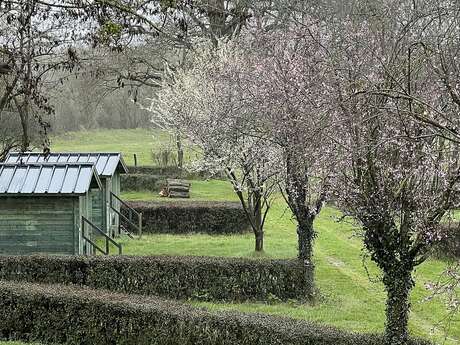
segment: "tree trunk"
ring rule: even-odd
[[[312,263],[313,244],[314,234],[313,223],[312,219],[307,221],[300,221],[297,226],[298,244],[298,258],[308,265]]]
[[[262,252],[264,249],[264,235],[263,230],[255,235],[255,251],[258,252]]]
[[[253,197],[253,202],[252,204],[254,209],[253,214],[254,212],[254,231],[256,243],[255,244],[255,252],[262,252],[264,249],[264,234],[262,220],[262,212],[261,197],[259,192],[254,192]]]
[[[28,151],[30,145],[29,126],[29,120],[27,110],[21,109],[19,109],[20,120],[21,120],[22,133],[21,148],[21,152],[25,152]]]
[[[411,290],[414,285],[411,274],[411,270],[400,269],[396,272],[385,273],[383,280],[387,291],[386,316],[385,335],[385,345],[407,345],[409,336],[408,335],[408,324],[410,309],[409,295]]]
[[[182,146],[182,140],[180,134],[176,134],[176,140],[177,152],[177,156],[178,160],[177,165],[180,170],[182,170],[183,166],[184,154]]]
[[[306,219],[298,222],[297,230],[298,240],[298,257],[305,266],[306,279],[305,283],[311,287],[310,291],[313,291],[314,277],[313,251],[313,243],[315,235],[313,225],[313,219]]]

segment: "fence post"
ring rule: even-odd
[[[137,167],[137,154],[132,155],[134,156],[134,166]]]
[[[139,213],[139,238],[143,237],[142,236],[142,213]]]

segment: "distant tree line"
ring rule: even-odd
[[[124,88],[107,88],[103,80],[94,78],[89,72],[82,72],[80,71],[77,76],[71,76],[64,81],[59,89],[54,90],[50,93],[49,97],[54,106],[54,111],[49,120],[51,132],[56,133],[71,131],[97,129],[119,129],[138,128],[142,127],[147,128],[151,126],[150,117],[146,111],[141,109],[138,102],[135,102],[134,98],[140,96],[141,90],[134,90],[128,87]]]

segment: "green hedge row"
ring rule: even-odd
[[[167,176],[171,178],[177,178],[181,176],[182,174],[181,170],[178,167],[174,166],[167,167],[149,166],[129,166],[128,169],[129,173],[134,174],[143,174],[161,176]]]
[[[37,283],[73,284],[119,292],[148,295],[157,295],[175,299],[194,299],[214,301],[242,301],[253,300],[264,301],[275,299],[287,301],[291,299],[304,300],[312,296],[311,276],[297,260],[260,260],[234,258],[154,256],[150,257],[129,256],[97,257],[49,256],[18,256],[4,257],[0,256],[0,280],[13,280]]]
[[[128,169],[130,173],[135,174],[142,174],[153,175],[161,177],[164,179],[169,178],[195,179],[199,179],[208,178],[210,174],[205,172],[191,172],[186,170],[182,170],[175,166],[164,167],[152,166],[129,166]],[[218,176],[214,176],[214,178],[224,178],[226,177],[222,174]]]
[[[149,191],[156,192],[161,190],[163,184],[163,180],[159,177],[155,175],[139,174],[128,174],[124,175],[121,175],[121,191]]]
[[[444,224],[441,228],[439,234],[440,235],[438,240],[434,247],[435,256],[441,258],[460,258],[460,225],[458,222],[454,222],[450,224]]]
[[[78,344],[105,345],[109,344],[168,345],[382,345],[381,336],[354,334],[328,327],[286,318],[231,312],[214,313],[187,305],[151,297],[131,296],[65,286],[50,286],[0,282],[0,338],[33,341],[51,344]],[[411,345],[426,344],[415,340]]]
[[[251,228],[244,211],[239,202],[206,202],[177,201],[173,202],[130,202],[129,205],[143,214],[143,231],[147,233],[164,233],[183,234],[188,233],[227,234],[237,234],[250,231]]]

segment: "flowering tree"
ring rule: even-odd
[[[226,173],[245,211],[255,236],[255,251],[263,251],[264,227],[266,218],[271,205],[273,193],[276,189],[279,169],[277,164],[279,152],[262,139],[248,134],[252,129],[249,115],[251,110],[245,106],[244,88],[234,88],[235,83],[243,82],[244,71],[240,69],[242,55],[229,47],[233,45],[229,43],[216,50],[211,46],[205,46],[190,58],[190,63],[184,69],[170,74],[170,78],[152,102],[150,110],[155,113],[153,118],[155,122],[164,128],[179,130],[180,135],[188,139],[194,147],[200,149],[202,156],[194,165],[194,169],[205,169],[212,172],[222,171]]]
[[[245,66],[251,67],[245,74],[247,89],[246,93],[252,95],[246,106],[252,110],[253,118],[254,132],[279,149],[282,153],[280,165],[282,174],[280,180],[281,191],[297,223],[298,247],[298,257],[305,264],[308,271],[313,273],[313,241],[316,235],[313,224],[327,197],[329,189],[329,181],[333,171],[334,161],[331,149],[333,145],[328,135],[331,123],[329,100],[325,96],[326,79],[331,75],[324,53],[317,41],[318,27],[311,23],[307,29],[294,27],[278,32],[256,32],[252,41],[245,40],[239,43],[245,51]],[[235,88],[242,87],[240,83],[234,85]]]
[[[408,336],[407,328],[410,308],[409,295],[414,283],[412,271],[429,257],[431,245],[436,241],[440,222],[453,205],[455,188],[459,181],[460,163],[458,152],[444,137],[421,121],[438,101],[436,87],[425,66],[426,60],[420,53],[416,55],[414,42],[418,42],[428,19],[421,14],[427,9],[422,7],[412,8],[413,4],[392,1],[377,5],[368,13],[346,16],[335,26],[336,34],[347,28],[346,35],[328,43],[327,48],[336,71],[336,77],[331,81],[336,89],[337,115],[337,131],[336,140],[341,148],[340,172],[337,176],[338,202],[345,214],[353,217],[360,225],[359,231],[370,257],[382,271],[382,278],[387,294],[385,344],[407,344]],[[431,102],[415,102],[416,95]],[[396,14],[392,17],[386,16],[390,12]]]
[[[446,0],[432,6],[425,16],[431,20],[421,32],[420,37],[417,43],[418,54],[413,54],[409,57],[414,69],[421,69],[432,76],[432,83],[431,94],[425,94],[415,91],[408,95],[409,100],[418,106],[423,106],[425,110],[422,115],[411,112],[411,116],[419,122],[428,127],[440,137],[444,138],[447,146],[451,148],[453,154],[458,155],[460,151],[460,64],[458,54],[460,47],[458,39],[460,32],[459,18],[460,10],[460,4],[456,1]],[[458,296],[458,290],[460,286],[460,260],[454,260],[446,269],[437,282],[428,286],[436,294],[442,294],[447,296],[447,307],[454,314],[460,312],[460,300]],[[446,232],[439,235],[449,237],[448,232],[459,231],[458,223],[453,226],[446,227]],[[458,186],[456,192],[455,207],[458,207]],[[423,65],[418,62],[420,54],[423,58]],[[395,90],[391,90],[391,95],[395,97]]]

